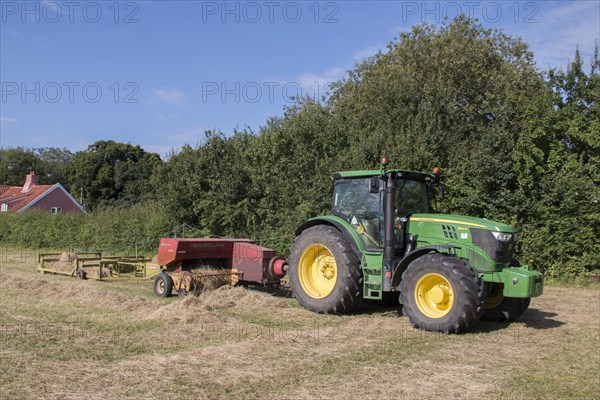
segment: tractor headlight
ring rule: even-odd
[[[508,233],[492,231],[493,232],[491,232],[496,239],[501,242],[508,242],[512,240],[513,236],[513,234],[512,233]]]

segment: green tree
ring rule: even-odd
[[[246,157],[246,152],[256,137],[248,132],[238,132],[228,139],[220,132],[207,131],[202,145],[194,149],[187,145],[179,152],[171,154],[167,162],[156,170],[152,180],[156,196],[172,215],[176,216],[179,221],[193,224],[212,234],[221,235],[244,235],[253,224],[247,218],[253,218],[253,210],[249,208],[252,200],[248,191],[253,185],[247,172],[250,168],[250,161]]]
[[[587,75],[578,52],[566,72],[552,70],[547,75],[536,68],[533,54],[522,40],[485,27],[462,15],[438,28],[428,25],[419,25],[389,44],[387,50],[357,64],[346,77],[333,85],[330,96],[322,102],[301,98],[280,117],[271,117],[257,134],[236,131],[231,137],[208,131],[204,142],[196,148],[185,147],[157,169],[152,179],[156,198],[176,219],[198,225],[205,232],[220,235],[249,236],[285,254],[293,240],[295,227],[308,218],[328,211],[332,186],[329,174],[337,170],[377,167],[381,155],[388,154],[396,167],[426,171],[437,165],[443,169],[448,190],[447,201],[441,205],[442,211],[497,219],[516,225],[521,231],[521,259],[554,275],[582,273],[598,267],[600,217],[598,213],[600,164],[597,145],[600,140],[598,50]]]
[[[43,183],[60,183],[68,187],[68,180],[66,175],[66,171],[74,154],[71,151],[65,148],[48,147],[46,148],[39,148],[35,150],[38,158],[46,171],[41,179]]]
[[[65,183],[65,170],[71,160],[72,154],[68,149],[51,147],[34,149],[28,149],[21,147],[0,149],[0,184],[15,186],[22,185],[25,180],[25,176],[31,171],[35,171],[40,178],[40,183],[44,184]]]
[[[537,99],[547,96],[542,74],[535,67],[533,55],[523,41],[492,29],[486,29],[472,20],[462,16],[438,28],[428,25],[417,26],[410,32],[401,33],[399,39],[389,44],[386,53],[381,52],[357,65],[347,78],[337,84],[329,103],[338,125],[338,131],[349,134],[348,166],[359,168],[375,165],[382,154],[388,154],[395,164],[404,168],[427,171],[436,166],[442,167],[447,178],[448,194],[445,211],[502,219],[514,223],[527,214],[527,207],[517,181],[519,171],[513,160],[513,152],[521,132],[531,128],[530,116],[540,113]]]
[[[45,175],[45,165],[37,156],[34,150],[17,147],[16,148],[0,149],[0,184],[4,185],[15,186],[23,185],[26,175],[31,171],[35,171],[38,175],[43,176]]]
[[[112,205],[117,206],[126,206],[135,204],[147,197],[151,190],[149,179],[155,167],[161,163],[160,157],[154,153],[148,153],[139,146],[111,141],[97,141],[85,150],[75,154],[66,171],[71,191],[77,194],[83,189],[84,197],[84,207],[89,210]]]
[[[548,72],[549,97],[545,115],[539,118],[539,128],[532,132],[526,132],[522,135],[519,155],[523,161],[521,179],[526,186],[529,202],[532,206],[532,213],[523,225],[523,254],[527,261],[544,268],[553,276],[579,275],[600,268],[600,244],[597,239],[600,234],[600,105],[600,63],[597,44],[588,75],[585,71],[585,67],[579,51],[575,52],[574,61],[569,64],[566,70],[552,70]]]

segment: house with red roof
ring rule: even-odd
[[[19,213],[29,210],[42,210],[53,214],[72,213],[81,213],[85,212],[83,208],[59,182],[53,185],[39,185],[39,176],[32,171],[26,177],[24,186],[0,186],[0,212]]]

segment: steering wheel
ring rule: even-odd
[[[361,204],[352,208],[348,217],[350,221],[353,217],[357,219],[360,225],[362,226],[362,219],[366,218],[367,219],[369,218],[370,212],[365,208],[363,204]]]
[[[352,212],[352,207],[350,203],[350,200],[349,196],[344,196],[340,201],[338,207],[339,211],[343,213],[347,213],[351,214]]]

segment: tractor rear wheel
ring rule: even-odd
[[[474,269],[466,262],[453,257],[440,254],[431,254],[422,257],[412,262],[403,274],[400,286],[400,299],[404,315],[408,316],[413,326],[424,330],[448,333],[460,333],[470,328],[480,317],[483,311],[485,294],[483,282]]]
[[[167,273],[163,272],[156,276],[154,283],[154,292],[156,296],[165,298],[171,296],[172,294],[173,280]]]
[[[362,297],[362,276],[358,259],[349,243],[341,232],[333,227],[324,225],[320,225],[307,229],[298,236],[291,250],[289,273],[290,285],[297,300],[305,308],[315,312],[341,314],[351,311],[359,304]]]
[[[521,298],[503,297],[503,288],[501,284],[494,284],[488,288],[488,289],[485,301],[485,309],[481,318],[482,319],[497,322],[512,322],[522,315],[526,311],[530,304],[530,298]]]

